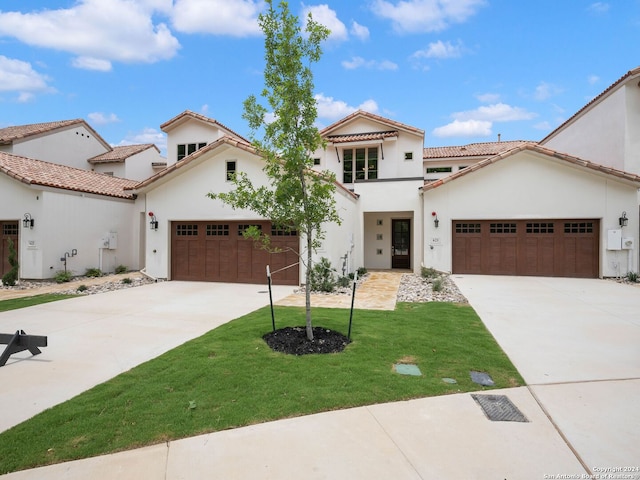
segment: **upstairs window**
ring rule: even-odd
[[[378,178],[378,147],[371,147],[367,148],[343,149],[343,183],[352,183],[356,180],[372,180]]]
[[[235,176],[236,170],[236,162],[237,161],[233,160],[231,161],[227,161],[226,164],[226,181],[232,181],[234,176]]]
[[[207,145],[206,141],[201,143],[177,144],[177,160],[179,161],[203,147]]]

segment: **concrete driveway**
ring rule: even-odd
[[[11,356],[5,367],[0,367],[0,432],[5,430],[50,407],[65,401],[90,388],[234,319],[270,303],[267,287],[258,285],[193,282],[163,282],[139,287],[71,299],[0,313],[0,333],[13,333],[20,328],[28,334],[48,336],[48,347],[42,349],[42,354],[34,357],[27,351]],[[276,301],[292,293],[293,287],[273,286],[273,297]]]
[[[616,283],[610,280],[553,278],[455,275],[454,280],[526,381],[532,394],[584,466],[595,474],[607,467],[631,467],[639,470],[622,472],[640,478],[640,323],[640,287]]]

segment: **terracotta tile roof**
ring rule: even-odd
[[[77,125],[83,126],[92,133],[97,140],[104,145],[106,149],[110,150],[111,148],[93,128],[82,119],[73,119],[71,120],[57,121],[24,125],[12,126],[0,129],[0,145],[10,145],[15,141],[42,134],[53,132],[58,129],[62,129]]]
[[[330,142],[335,144],[353,142],[363,141],[382,140],[386,138],[394,137],[398,137],[398,131],[394,130],[395,131],[375,132],[362,133],[356,134],[334,135],[329,135],[325,138]]]
[[[125,190],[133,187],[138,182],[62,165],[0,152],[0,172],[25,184],[56,188],[67,190],[121,198],[132,199],[133,195]]]
[[[366,118],[379,123],[392,127],[392,128],[402,130],[416,135],[423,136],[425,131],[384,117],[361,110],[357,110],[344,118],[328,126],[320,131],[320,134],[324,137],[330,134],[330,132],[341,126],[345,125],[357,118]]]
[[[88,160],[89,164],[110,163],[123,163],[128,158],[151,148],[155,148],[159,154],[159,150],[156,145],[152,144],[136,144],[138,145],[116,146],[110,151],[97,156],[93,157]]]
[[[613,176],[620,179],[633,183],[636,187],[640,187],[640,176],[605,166],[547,148],[534,143],[526,143],[488,158],[455,173],[447,176],[438,180],[426,183],[423,187],[424,192],[438,187],[483,168],[512,156],[519,152],[526,150],[548,156],[566,163],[578,166],[599,173]]]
[[[575,120],[576,118],[580,116],[593,106],[598,103],[629,79],[638,75],[640,75],[640,67],[637,67],[629,71],[620,78],[601,93],[590,101],[567,120],[541,140],[539,143],[543,144],[557,133]]]
[[[459,146],[433,147],[423,148],[423,159],[435,159],[459,157],[466,157],[495,155],[518,146],[529,143],[535,143],[527,141],[518,140],[516,141],[507,141],[493,142],[475,143]]]
[[[166,122],[161,125],[160,127],[165,133],[184,121],[189,118],[195,119],[203,122],[223,129],[233,136],[234,136],[246,142],[250,142],[248,140],[216,120],[188,110],[185,111]]]

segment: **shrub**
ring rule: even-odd
[[[357,269],[358,277],[362,277],[363,276],[368,272],[366,268],[364,267],[360,267]]]
[[[629,282],[636,283],[638,280],[638,274],[639,273],[630,271],[631,272],[628,272],[626,277]]]
[[[19,268],[19,264],[17,259],[17,255],[13,241],[10,237],[8,240],[8,248],[9,252],[8,257],[8,261],[11,267],[11,269],[3,275],[2,280],[2,284],[8,286],[15,286],[18,279]]]
[[[77,288],[78,293],[79,292],[83,292],[89,289],[88,288],[86,285],[83,284],[81,285]]]
[[[64,283],[68,282],[72,279],[72,275],[71,272],[67,271],[57,271],[54,278],[57,283]]]
[[[336,285],[334,271],[328,258],[322,257],[319,262],[315,263],[312,268],[310,274],[310,286],[312,291],[333,292]]]
[[[90,277],[99,277],[103,275],[103,272],[98,268],[88,268],[85,273],[85,276]]]
[[[116,267],[115,272],[116,274],[120,274],[124,273],[128,271],[128,267],[124,265],[120,265]]]
[[[443,288],[443,280],[439,278],[435,280],[434,280],[432,284],[432,290],[435,292],[440,292]]]
[[[349,287],[350,283],[353,278],[352,276],[351,278],[348,276],[341,276],[343,277],[339,277],[337,281],[337,286],[340,287]]]
[[[421,276],[426,279],[434,278],[439,277],[439,274],[437,270],[433,268],[429,267],[422,267],[421,272]]]
[[[132,283],[132,279],[128,277],[127,277],[123,279],[122,278],[122,283],[125,284],[130,284]]]

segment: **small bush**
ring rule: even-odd
[[[83,284],[81,285],[77,288],[78,293],[79,292],[83,292],[89,289],[88,288],[86,285]]]
[[[103,273],[99,268],[88,268],[85,273],[85,276],[90,277],[100,277],[104,274]]]
[[[353,278],[354,277],[349,278],[348,276],[341,276],[343,277],[339,277],[337,281],[337,286],[340,287],[349,287],[350,283]]]
[[[639,273],[630,271],[631,272],[628,272],[626,277],[628,281],[633,283],[637,283],[638,279],[638,274]]]
[[[364,267],[360,267],[357,269],[358,277],[361,277],[368,273],[367,269]]]
[[[439,278],[435,280],[434,280],[432,284],[432,290],[435,292],[440,292],[443,288],[443,280]]]
[[[328,258],[322,257],[319,262],[313,265],[310,274],[310,286],[312,291],[328,292],[329,293],[334,291],[336,283],[334,271]]]
[[[122,283],[125,284],[130,284],[132,283],[132,279],[128,277],[127,277],[123,279],[122,278]]]
[[[124,265],[120,265],[116,267],[115,272],[116,274],[120,274],[125,273],[128,271],[128,267]]]
[[[72,275],[71,272],[67,271],[57,271],[54,278],[57,283],[64,283],[68,282],[72,279]]]
[[[422,267],[421,272],[421,276],[426,279],[435,278],[439,277],[439,273],[436,269],[429,267]]]

